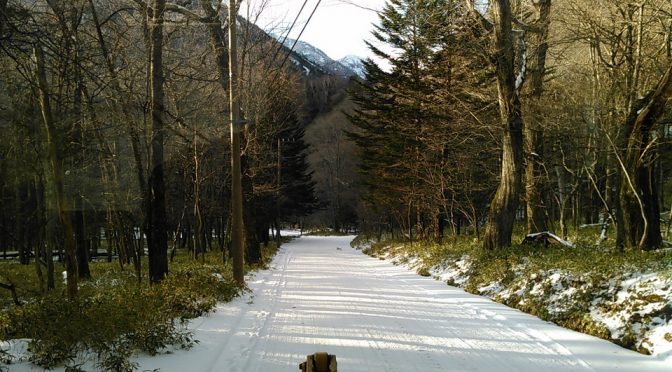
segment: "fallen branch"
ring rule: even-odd
[[[11,292],[14,303],[18,306],[21,306],[22,304],[19,300],[16,292],[16,288],[14,284],[10,282],[9,284],[5,284],[0,282],[0,288],[3,288],[8,290]]]

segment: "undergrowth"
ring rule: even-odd
[[[0,340],[28,339],[29,361],[46,369],[65,365],[67,370],[82,370],[80,362],[92,353],[97,370],[132,371],[138,367],[128,358],[138,351],[153,355],[172,348],[190,349],[197,342],[187,327],[188,320],[210,313],[218,302],[227,302],[239,294],[241,289],[232,278],[230,265],[221,263],[221,255],[207,255],[205,262],[196,261],[181,252],[170,266],[168,275],[161,284],[149,286],[146,282],[139,284],[130,266],[122,271],[117,263],[91,263],[92,280],[81,282],[77,300],[68,300],[64,293],[64,284],[59,282],[55,290],[42,294],[33,280],[17,280],[36,276],[31,267],[10,263],[0,263],[0,267],[7,277],[16,278],[17,290],[24,304],[20,306],[11,305],[6,293],[1,293],[0,322]],[[264,267],[276,251],[273,243],[263,250],[263,262],[257,267]],[[9,354],[0,347],[0,367],[12,362]]]

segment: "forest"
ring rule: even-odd
[[[378,234],[399,232],[409,240],[439,241],[447,234],[473,233],[481,239],[484,248],[490,250],[509,246],[514,225],[520,220],[529,234],[551,230],[564,237],[584,225],[599,224],[604,227],[601,238],[617,249],[655,250],[663,246],[663,233],[669,237],[670,219],[660,217],[669,202],[670,126],[666,105],[671,93],[670,3],[655,0],[637,2],[602,0],[596,2],[539,0],[535,1],[492,1],[486,12],[470,1],[390,1],[381,13],[370,48],[393,67],[388,72],[372,61],[367,62],[367,79],[351,92],[356,107],[349,117],[354,127],[348,133],[360,149],[364,212],[359,215],[363,227]]]
[[[84,279],[90,276],[88,262],[94,258],[106,258],[134,268],[139,281],[143,278],[142,258],[146,251],[161,252],[156,272],[150,258],[149,279],[157,283],[166,273],[166,251],[186,248],[195,259],[209,252],[229,256],[231,224],[231,145],[229,141],[229,70],[226,8],[207,1],[163,4],[139,1],[2,1],[0,32],[2,130],[0,240],[2,258],[17,258],[23,265],[34,261],[41,288],[54,289],[54,257],[66,264],[68,274]],[[261,9],[248,6],[240,12],[238,64],[242,118],[242,184],[245,204],[246,262],[260,262],[260,244],[269,243],[271,227],[278,237],[281,224],[297,221],[317,207],[303,134],[307,124],[329,107],[344,79],[316,73],[307,78],[293,63],[287,63],[288,50],[251,22]],[[158,5],[165,9],[159,15],[153,13]]]

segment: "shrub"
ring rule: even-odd
[[[9,306],[0,311],[0,339],[29,338],[29,360],[42,367],[51,368],[64,364],[71,370],[77,370],[78,366],[74,364],[80,354],[92,351],[97,359],[97,367],[102,370],[131,371],[138,367],[127,359],[136,351],[143,351],[151,355],[157,354],[168,347],[190,348],[197,342],[186,328],[187,320],[212,312],[218,301],[229,301],[241,291],[229,274],[229,267],[217,262],[218,258],[213,255],[206,264],[195,262],[184,255],[175,261],[167,278],[159,285],[138,284],[134,276],[108,264],[93,264],[92,268],[101,270],[93,273],[96,281],[82,283],[78,300],[67,300],[61,291],[54,291],[28,301],[24,306]]]

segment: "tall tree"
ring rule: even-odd
[[[36,66],[40,108],[47,135],[47,141],[48,151],[56,197],[56,204],[59,218],[63,228],[66,255],[67,289],[68,295],[71,299],[77,297],[78,291],[77,256],[77,250],[76,243],[74,239],[74,232],[68,200],[65,194],[64,187],[63,151],[59,144],[58,133],[55,126],[51,104],[51,100],[50,91],[47,79],[45,60],[41,45],[34,46],[34,55]]]
[[[244,285],[244,233],[242,180],[240,147],[242,127],[240,105],[240,92],[238,72],[237,37],[237,18],[238,11],[236,1],[230,0],[228,8],[229,54],[229,79],[231,147],[232,191],[231,205],[232,233],[232,246],[233,270],[234,278],[240,285]]]
[[[548,230],[548,220],[546,207],[541,193],[545,186],[543,181],[544,177],[543,167],[544,157],[542,123],[543,117],[540,100],[543,92],[543,84],[546,73],[546,63],[549,46],[548,41],[551,16],[551,0],[541,0],[533,4],[538,15],[528,31],[530,42],[528,48],[535,48],[530,58],[522,63],[527,63],[527,69],[529,78],[526,82],[525,96],[526,100],[527,116],[524,134],[525,138],[525,154],[527,158],[525,166],[525,196],[527,212],[527,231],[531,233]]]
[[[150,236],[148,240],[149,246],[149,274],[150,282],[155,283],[162,281],[168,272],[166,210],[164,174],[164,135],[165,131],[164,124],[164,97],[163,48],[163,27],[166,4],[165,0],[154,0],[152,6],[148,8],[149,15],[150,71],[150,103],[152,119],[152,129],[151,148],[152,152],[151,161],[149,211]]]
[[[522,75],[517,81],[515,67],[515,40],[512,27],[513,16],[509,0],[495,0],[490,3],[492,18],[492,23],[488,22],[479,12],[474,5],[473,0],[466,0],[474,16],[480,19],[486,29],[492,30],[493,38],[492,60],[496,69],[497,83],[502,134],[502,149],[500,183],[491,203],[484,238],[484,248],[490,250],[505,247],[511,245],[511,238],[522,187],[523,167],[524,160],[523,153],[523,136],[524,126],[519,88],[522,82]]]
[[[483,40],[474,34],[473,23],[464,17],[466,10],[462,2],[448,1],[390,1],[380,14],[380,22],[373,34],[378,41],[393,49],[392,54],[370,45],[372,51],[392,65],[389,73],[370,61],[365,62],[366,79],[352,91],[353,100],[358,107],[350,118],[354,125],[351,135],[361,150],[361,170],[368,189],[368,203],[371,208],[393,216],[411,239],[441,238],[446,219],[456,223],[462,217],[456,215],[456,201],[469,193],[456,189],[453,177],[462,166],[460,155],[475,142],[484,140],[473,136],[459,138],[461,133],[474,132],[474,127],[480,120],[475,113],[484,107],[478,107],[484,95],[479,85],[488,78],[490,68],[486,67],[477,73],[475,66],[482,67],[478,55]],[[474,161],[473,171],[480,168],[480,162]]]
[[[630,115],[626,120],[622,133],[623,142],[627,142],[624,159],[622,160],[621,199],[621,206],[623,210],[627,241],[629,245],[644,250],[661,248],[662,240],[660,224],[660,210],[657,186],[655,178],[655,162],[656,152],[654,144],[656,140],[654,133],[655,124],[665,111],[665,106],[672,96],[672,65],[661,78],[654,89],[634,107]]]

